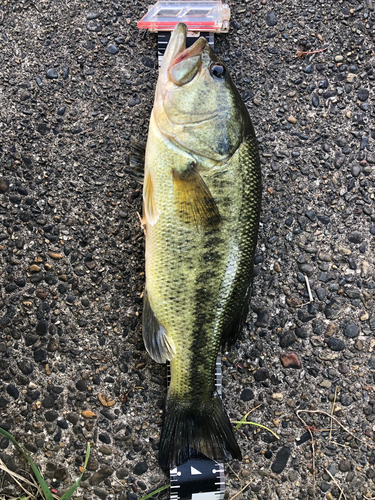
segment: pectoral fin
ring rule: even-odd
[[[221,218],[216,204],[209,189],[200,175],[197,171],[195,165],[191,164],[188,168],[181,173],[173,169],[173,176],[175,192],[175,198],[178,210],[185,222],[192,223],[197,227],[215,226],[220,222]]]
[[[168,360],[171,360],[175,354],[175,347],[172,339],[168,337],[166,330],[158,321],[153,311],[149,302],[147,290],[144,295],[142,325],[143,340],[147,351],[154,360],[159,363],[164,363]]]
[[[154,188],[152,178],[150,172],[146,172],[145,175],[143,192],[144,208],[144,215],[146,222],[153,226],[157,223],[160,213],[158,208],[156,204],[155,197]]]

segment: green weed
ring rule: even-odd
[[[0,427],[0,434],[10,440],[16,448],[20,450],[28,462],[34,474],[37,481],[33,483],[27,479],[14,472],[9,470],[3,463],[0,463],[0,470],[6,471],[26,493],[14,500],[34,500],[41,498],[44,500],[69,500],[78,488],[80,484],[87,465],[90,454],[90,445],[88,442],[87,447],[86,456],[82,474],[74,484],[65,492],[63,496],[59,498],[51,492],[46,482],[37,467],[13,436]],[[31,486],[37,489],[36,494],[32,493],[26,489],[24,485]]]

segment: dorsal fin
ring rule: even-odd
[[[130,143],[130,168],[126,168],[125,172],[130,175],[133,179],[142,184],[143,180],[145,160],[145,154],[146,146],[142,142],[134,141]]]
[[[142,169],[144,168],[145,158],[145,154],[146,146],[144,143],[136,141],[132,141],[134,142],[131,142],[130,155],[130,165],[133,167],[137,168],[141,167]]]
[[[224,328],[221,339],[221,344],[223,348],[229,347],[233,345],[239,338],[242,332],[242,329],[249,311],[249,303],[251,295],[252,287],[251,284],[247,289],[245,297],[238,306],[236,310],[232,313],[232,317],[227,323]]]

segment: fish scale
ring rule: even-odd
[[[215,368],[218,351],[222,346],[233,343],[239,335],[248,310],[252,277],[253,261],[257,237],[261,195],[260,163],[255,136],[248,113],[222,64],[203,38],[188,49],[184,49],[184,25],[178,25],[173,34],[162,64],[150,123],[145,160],[144,202],[146,227],[146,289],[143,319],[143,332],[146,348],[154,359],[160,362],[169,359],[171,376],[160,445],[160,463],[166,469],[202,453],[215,460],[241,456],[231,425],[215,389]],[[212,64],[226,75],[222,82],[209,75]],[[173,82],[169,78],[169,68],[173,68]],[[225,103],[224,111],[220,109],[220,103]]]

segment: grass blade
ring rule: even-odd
[[[28,479],[9,469],[0,458],[0,471],[4,472],[10,476],[16,481],[21,481],[30,486],[34,488],[37,487],[37,483],[36,483],[34,478],[32,478],[34,482],[33,483],[28,480]],[[28,490],[27,493],[31,496],[32,496]],[[2,500],[1,497],[0,498]]]
[[[31,459],[28,455],[18,443],[13,436],[6,431],[0,427],[0,434],[10,440],[23,454],[27,460],[44,494],[46,500],[53,500],[53,496],[47,484],[41,474],[39,470]]]
[[[82,474],[80,476],[73,486],[70,487],[68,491],[64,493],[64,495],[59,499],[62,500],[69,500],[79,486],[81,482],[84,473],[86,469],[90,454],[90,443],[88,443],[87,446],[86,456]]]
[[[248,412],[242,417],[240,421],[234,422],[231,423],[237,423],[236,428],[237,429],[238,429],[245,423],[246,423],[247,416],[249,415],[251,411]]]
[[[151,492],[140,499],[141,500],[146,500],[159,493],[169,488],[171,486],[168,484],[165,485]]]
[[[236,429],[240,428],[240,426],[245,424],[252,425],[262,428],[266,430],[272,434],[278,439],[280,439],[280,437],[273,431],[267,427],[261,424],[249,421],[243,421],[246,416],[239,421],[230,421],[232,422],[230,423],[237,424]]]

